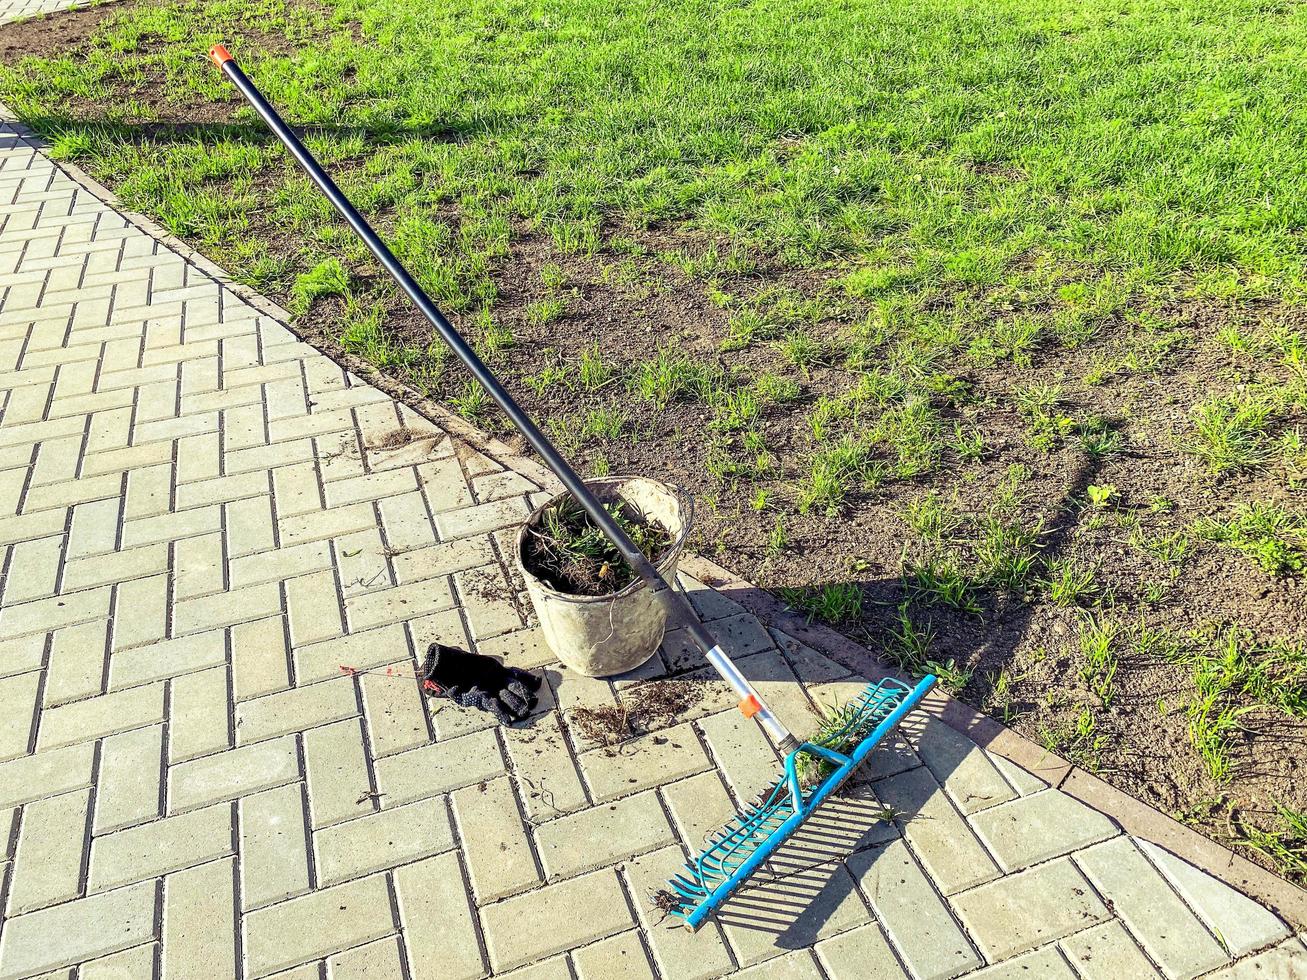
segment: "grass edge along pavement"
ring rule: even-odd
[[[710,181],[708,194],[670,205],[673,218],[709,233],[722,216],[740,218],[742,200],[763,225],[730,232],[745,248],[702,247],[672,236],[662,248],[641,245],[639,220],[629,234],[604,222],[623,210],[593,191],[588,198],[558,181],[590,172],[575,156],[543,157],[548,166],[533,178],[530,169],[512,178],[533,191],[562,194],[566,208],[536,213],[543,236],[509,221],[507,263],[532,258],[511,252],[521,240],[545,239],[550,260],[538,267],[538,287],[515,306],[506,295],[496,305],[520,343],[509,348],[499,318],[486,325],[473,308],[464,315],[470,333],[511,361],[538,336],[591,321],[585,297],[603,284],[587,278],[585,217],[597,215],[601,264],[632,289],[642,290],[672,283],[685,267],[702,292],[715,288],[729,300],[708,339],[731,346],[730,356],[759,371],[752,384],[727,391],[731,398],[705,404],[703,393],[727,376],[675,357],[647,356],[631,366],[633,391],[687,431],[716,433],[714,454],[703,462],[713,481],[697,492],[720,509],[719,523],[756,524],[772,539],[720,540],[712,529],[701,545],[769,585],[778,568],[802,568],[803,555],[831,532],[826,512],[838,511],[835,526],[871,515],[872,525],[857,524],[857,534],[894,542],[893,556],[874,556],[864,571],[852,564],[814,594],[856,636],[876,645],[883,636],[894,637],[887,650],[908,667],[933,659],[954,671],[957,680],[988,710],[1117,780],[1136,774],[1119,772],[1132,737],[1112,708],[1127,704],[1132,713],[1157,712],[1155,726],[1174,736],[1167,749],[1180,761],[1200,747],[1215,749],[1215,764],[1177,775],[1215,797],[1239,790],[1248,721],[1243,687],[1220,695],[1214,714],[1203,708],[1197,667],[1194,672],[1195,693],[1157,699],[1150,688],[1171,683],[1174,665],[1134,626],[1137,613],[1145,617],[1148,637],[1162,629],[1177,638],[1194,632],[1200,645],[1214,646],[1201,624],[1183,620],[1190,607],[1208,608],[1208,596],[1193,594],[1191,580],[1238,580],[1250,593],[1270,582],[1270,604],[1230,610],[1235,622],[1275,623],[1275,595],[1296,596],[1282,576],[1265,578],[1259,558],[1244,566],[1244,547],[1216,540],[1207,545],[1191,529],[1203,518],[1229,522],[1231,515],[1195,513],[1190,498],[1195,464],[1223,480],[1231,497],[1291,492],[1294,424],[1301,410],[1290,400],[1301,363],[1291,307],[1281,309],[1274,297],[1291,301],[1299,292],[1297,273],[1283,269],[1299,254],[1292,234],[1247,225],[1268,216],[1248,195],[1262,187],[1291,230],[1298,198],[1277,194],[1276,138],[1292,139],[1299,120],[1282,116],[1265,95],[1294,82],[1282,32],[1298,14],[1291,11],[1239,29],[1257,32],[1263,101],[1207,115],[1168,111],[1196,93],[1208,107],[1245,82],[1244,69],[1208,31],[1230,11],[1169,11],[1143,36],[1129,16],[1107,24],[1095,8],[1053,9],[987,48],[985,74],[954,103],[923,101],[911,84],[923,63],[895,63],[899,50],[871,31],[866,42],[879,46],[874,77],[835,93],[817,74],[794,106],[767,96],[777,90],[767,72],[793,66],[803,38],[791,49],[753,48],[762,69],[758,104],[781,121],[800,123],[792,133],[740,127],[738,118],[711,125],[691,113],[699,135],[750,140],[743,158],[757,164],[733,185],[721,180],[725,171],[710,152],[703,174],[672,169],[637,187],[643,201],[689,177]],[[221,190],[235,190],[235,206],[272,201],[272,214],[303,231],[304,242],[334,268],[306,260],[298,294],[316,319],[333,317],[341,276],[361,303],[369,284],[337,234],[311,213],[297,213],[299,188],[283,186],[275,161],[265,148],[245,143],[239,126],[224,137],[225,115],[213,115],[217,141],[201,131],[177,140],[156,131],[152,142],[93,142],[118,131],[51,119],[38,113],[33,122],[59,125],[54,147],[116,176],[115,163],[139,163],[116,188],[211,250],[206,233],[263,248],[258,223],[243,237],[223,216]],[[427,268],[436,287],[461,289],[482,279],[460,279],[463,258],[475,265],[476,251],[464,247],[477,228],[494,226],[495,188],[476,183],[499,159],[488,152],[514,133],[515,117],[554,135],[577,123],[566,116],[540,116],[538,94],[528,86],[515,116],[500,114],[479,122],[448,102],[422,106],[427,118],[461,126],[452,142],[434,128],[417,138],[392,126],[372,157],[365,154],[351,191],[397,213],[395,235],[418,234],[425,226],[423,208],[432,208],[452,238],[430,243],[438,268]],[[1055,210],[1072,202],[1093,204],[1115,224],[1140,234],[1121,236],[1134,245],[1174,233],[1182,250],[1201,241],[1220,261],[1183,269],[1179,286],[1165,277],[1161,300],[1141,288],[1143,303],[1115,277],[1109,285],[1093,277],[1094,263],[1068,266],[1059,252],[1004,255],[1015,241],[1000,235],[970,254],[934,252],[905,236],[905,231],[936,228],[938,216],[970,220],[972,231],[1027,197]],[[322,24],[321,10],[272,4],[270,24],[287,23],[293,49],[275,51],[260,64],[271,85],[295,88],[305,122],[363,118],[372,123],[396,107],[383,86],[378,98],[358,104],[346,97],[410,69],[358,63],[347,86],[341,73],[349,58],[347,30],[327,42],[341,58],[324,60],[303,42],[306,24]],[[119,107],[129,134],[138,108],[167,121],[168,109],[148,82],[161,74],[208,112],[213,94],[178,54],[193,38],[185,33],[187,9],[213,11],[215,24],[238,7],[220,4],[126,14],[113,54],[57,69],[74,82],[102,72],[110,85],[122,85],[114,65],[127,65],[127,81],[142,67],[147,84],[134,99],[127,85]],[[558,27],[587,30],[583,7],[569,6],[517,33],[531,44],[507,60],[496,46],[516,43],[501,23],[489,23],[491,38],[485,39],[479,7],[448,23],[434,14],[404,14],[403,26],[419,34],[437,28],[468,41],[483,60],[459,67],[478,86],[466,104],[501,107],[505,67],[558,56]],[[1035,69],[1055,64],[1077,71],[1098,59],[1112,104],[1096,105],[1104,125],[1085,128],[1086,117],[1066,120],[1056,113],[1085,106],[1056,91],[1047,132],[1088,139],[1055,158],[1046,144],[1024,144],[1013,154],[1010,132],[1028,133],[1036,121],[1009,88],[1012,52],[1020,52],[1036,86],[1044,82]],[[593,400],[581,403],[574,429],[592,432],[594,466],[604,454],[647,469],[648,458],[623,441],[633,429],[646,442],[667,438],[667,431],[643,435],[644,417],[618,418],[604,399],[626,390],[620,380],[603,379],[603,363],[589,369]],[[780,218],[812,219],[818,245],[832,228],[844,235],[850,218],[868,214],[903,218],[889,229],[874,224],[852,253],[817,249],[816,267],[840,274],[835,292],[810,293],[808,280],[785,279],[784,270],[813,269],[814,256],[804,252],[804,220],[786,225]],[[904,515],[916,536],[904,560],[902,589],[894,581],[904,521],[885,505],[887,491],[921,507],[927,496],[912,497],[924,481],[934,487],[937,514],[953,509],[967,519],[964,541],[920,513]],[[956,5],[946,11],[886,12],[886,31],[900,29],[906,43],[931,26],[930,16],[959,19],[949,43],[961,43],[991,15],[1007,29],[1008,8],[986,16]],[[1185,371],[1198,380],[1217,375],[1232,393],[1204,393],[1191,420],[1148,397],[1161,385],[1185,392]],[[1156,487],[1129,474],[1171,439],[1195,449],[1165,456],[1182,480]],[[1257,179],[1238,184],[1240,152],[1248,147],[1249,114],[1274,117],[1257,135],[1267,168]],[[397,27],[383,4],[341,5],[331,19],[340,28],[357,12],[363,29],[381,37]],[[1009,642],[1004,633],[1029,635],[1008,663],[959,646],[958,637],[980,629],[995,635],[1000,652]],[[368,314],[341,333],[365,354],[394,370]],[[886,130],[824,130],[815,124],[832,112],[881,125],[889,102],[896,107],[895,125]],[[1249,318],[1210,323],[1185,311],[1196,302],[1199,310],[1232,299],[1251,308]],[[769,252],[781,253],[782,266],[764,266],[769,282],[778,268],[786,288],[768,293],[750,285],[749,265],[768,261]],[[987,496],[995,485],[1006,494],[1011,483],[1010,501],[998,513],[952,502],[958,492]],[[1075,553],[1054,554],[1047,534],[1067,522],[1062,505],[1073,509]],[[1161,114],[1149,124],[1122,137],[1108,124],[1122,122],[1116,108]],[[955,375],[935,370],[931,358],[921,358],[922,345],[933,345],[966,367]],[[1218,169],[1222,180],[1195,195],[1194,172],[1182,168],[1194,160]],[[1116,77],[1123,57],[1148,55],[1149,79]],[[1242,229],[1239,248],[1233,248],[1205,209],[1213,206]],[[197,179],[157,185],[166,194],[153,199],[162,160]],[[320,131],[313,137],[338,152],[358,150],[353,138]],[[803,30],[831,30],[849,10],[810,16]],[[778,412],[800,411],[802,442],[778,427]],[[1093,473],[1080,494],[1063,490],[1082,459]],[[1005,116],[989,113],[991,130],[976,129],[977,110],[1006,99]],[[749,26],[735,19],[720,36],[728,41],[751,40]],[[576,79],[563,71],[564,91],[550,91],[554,103],[567,108]],[[1093,637],[1122,623],[1131,628],[1105,649]],[[1139,181],[1145,161],[1162,162],[1174,172]],[[475,392],[445,391],[451,404],[474,410]],[[1223,833],[1224,814],[1190,816],[1215,833]],[[1020,428],[985,429],[985,420],[1010,413]],[[209,155],[206,172],[186,171],[200,150]],[[760,236],[780,231],[784,246],[759,247]],[[1055,691],[1047,680],[1055,672],[1077,678]],[[1002,466],[1014,457],[1034,462],[1024,473]],[[270,178],[270,183],[242,183],[246,168]],[[870,425],[880,442],[861,443],[855,432]],[[549,389],[544,368],[538,374],[547,394],[569,389],[555,380]],[[794,602],[805,602],[807,582],[792,582]],[[1232,790],[1220,781],[1229,770],[1223,758],[1236,764]],[[1179,799],[1172,808],[1183,814],[1202,799]],[[620,122],[598,106],[609,136]],[[1028,692],[1046,690],[1059,701],[1045,705]],[[642,164],[637,153],[666,147],[642,142],[629,157]],[[658,39],[672,46],[686,42],[686,31]],[[1069,368],[1070,380],[1047,376],[1047,368]],[[1067,606],[1041,599],[1044,589],[1066,598]],[[1275,801],[1263,801],[1270,829],[1274,829]],[[1254,542],[1255,548],[1282,555],[1281,546]],[[1154,43],[1164,37],[1175,49],[1162,55]],[[1110,184],[1094,183],[1104,167],[1113,172]],[[622,166],[626,157],[602,157],[603,166]],[[720,52],[708,51],[709,70],[719,68]],[[1086,146],[1102,153],[1086,170]],[[1049,627],[1065,627],[1056,645],[1050,643]],[[692,91],[680,92],[682,104],[697,106]],[[422,205],[401,228],[405,207]],[[889,364],[891,371],[868,370],[868,361]],[[1128,145],[1137,156],[1102,150]],[[940,50],[922,46],[926,65]],[[1166,147],[1163,137],[1175,137],[1182,152]],[[298,276],[281,290],[293,299]],[[944,292],[929,293],[931,283],[951,284]],[[527,192],[518,187],[511,195],[515,207]],[[976,333],[976,315],[991,327]],[[645,251],[622,252],[632,240]],[[971,609],[978,607],[984,616],[978,627]],[[1092,589],[1082,583],[1086,571],[1093,573]],[[981,446],[967,440],[984,429]],[[411,50],[401,38],[397,58]],[[1141,783],[1125,783],[1138,792],[1149,790]],[[584,359],[576,367],[578,378],[587,371]],[[949,432],[948,422],[956,420],[963,428]],[[602,61],[597,78],[613,66]],[[902,302],[915,293],[921,305]],[[1055,667],[1069,654],[1071,667]],[[938,448],[941,436],[956,444]],[[1199,484],[1203,492],[1222,483]],[[1208,140],[1214,130],[1225,142]],[[680,77],[668,69],[659,78]]]

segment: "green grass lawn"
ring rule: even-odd
[[[519,3],[472,0],[452,6],[373,0],[288,5],[270,0],[168,0],[95,14],[94,42],[0,65],[0,97],[70,159],[252,286],[280,299],[325,346],[363,357],[490,428],[503,425],[396,297],[364,252],[203,56],[223,40],[423,284],[588,470],[637,469],[688,485],[703,503],[697,546],[915,671],[936,670],[963,696],[1056,751],[1219,836],[1230,831],[1288,874],[1307,875],[1307,786],[1293,774],[1307,762],[1307,500],[1307,5],[1245,0],[925,0]]]

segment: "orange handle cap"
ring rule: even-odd
[[[209,50],[208,55],[215,65],[220,68],[225,63],[233,60],[225,46],[219,43],[212,46]]]

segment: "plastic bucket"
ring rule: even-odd
[[[657,651],[665,632],[666,610],[642,579],[637,579],[616,593],[599,596],[579,596],[558,591],[532,573],[525,565],[524,548],[529,529],[537,525],[543,512],[569,495],[562,493],[535,510],[519,531],[515,557],[548,646],[564,665],[586,676],[597,677],[624,673],[642,665]],[[674,587],[677,564],[693,521],[692,500],[666,484],[642,477],[611,477],[587,480],[586,484],[604,504],[624,500],[632,509],[665,527],[674,539],[657,567],[665,579]]]

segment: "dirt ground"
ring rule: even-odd
[[[834,625],[875,651],[889,646],[905,603],[915,624],[931,631],[930,659],[957,669],[961,696],[1033,739],[1044,742],[1134,796],[1228,843],[1239,843],[1242,826],[1273,827],[1276,805],[1307,809],[1307,732],[1302,721],[1263,705],[1242,713],[1229,745],[1234,775],[1215,781],[1194,748],[1185,708],[1195,697],[1192,669],[1135,641],[1152,631],[1214,648],[1222,630],[1241,627],[1287,643],[1307,643],[1307,574],[1272,577],[1235,550],[1193,539],[1188,529],[1200,518],[1228,514],[1235,502],[1289,499],[1283,474],[1264,469],[1213,479],[1185,448],[1196,402],[1283,369],[1236,359],[1218,337],[1222,327],[1276,322],[1307,332],[1307,314],[1270,303],[1238,307],[1178,305],[1166,310],[1164,335],[1180,338],[1150,371],[1117,370],[1101,385],[1079,383],[1098,363],[1122,363],[1139,345],[1126,323],[1113,324],[1077,351],[1039,347],[1029,368],[977,366],[959,356],[941,365],[956,385],[933,401],[947,430],[957,423],[982,433],[986,450],[979,460],[947,459],[933,472],[855,491],[834,516],[796,506],[794,487],[806,474],[813,443],[807,417],[821,396],[847,393],[860,373],[830,362],[799,368],[783,363],[768,343],[726,351],[730,318],[702,282],[658,256],[675,251],[691,255],[731,244],[672,227],[636,229],[612,223],[603,228],[604,241],[621,236],[643,246],[635,258],[606,248],[591,256],[560,252],[547,235],[525,226],[513,228],[508,255],[495,267],[495,316],[515,337],[493,364],[530,415],[571,427],[592,410],[615,409],[625,414],[621,434],[568,447],[579,470],[650,475],[689,490],[699,505],[692,547],[769,589],[851,584],[862,594],[858,617]],[[1068,557],[1095,569],[1094,617],[1120,624],[1122,640],[1110,703],[1085,683],[1080,640],[1086,609],[1055,604],[1033,583],[1018,591],[975,586],[976,611],[964,612],[918,598],[904,583],[903,566],[927,547],[903,518],[908,505],[935,491],[964,515],[982,515],[1010,481],[1018,466],[1016,504],[1022,524],[1037,527],[1040,563]],[[633,395],[619,379],[595,391],[559,383],[535,388],[524,381],[556,365],[573,372],[581,352],[595,345],[621,371],[669,346],[700,363],[747,375],[773,370],[802,386],[797,401],[764,407],[757,425],[773,464],[763,478],[725,480],[713,475],[715,457],[742,452],[736,437],[712,432],[713,412],[703,401],[684,397],[661,409]],[[1101,418],[1126,436],[1122,450],[1096,458],[1068,438],[1046,451],[1031,450],[1028,423],[1013,402],[1014,388],[1040,382],[1063,386],[1069,415]],[[748,297],[778,284],[826,302],[829,312],[814,331],[835,342],[867,314],[820,270],[797,270],[757,255],[758,264],[745,274],[722,274],[713,289]],[[111,5],[0,28],[0,59],[76,49],[115,7]],[[227,122],[238,101],[181,103],[148,83],[131,91],[137,101],[157,100],[159,125]],[[325,352],[342,358],[340,301],[317,302],[293,327]],[[392,338],[427,345],[431,329],[409,309],[393,302],[386,328]],[[1191,539],[1183,556],[1166,556],[1138,545],[1180,532]],[[255,222],[250,233],[274,251],[294,249],[277,229]],[[560,295],[566,303],[560,316],[542,325],[531,313],[535,303]],[[1098,509],[1085,502],[1089,486],[1114,486],[1113,505]],[[539,274],[547,264],[561,268],[566,286],[551,290]],[[453,368],[434,393],[449,398],[464,382]],[[350,270],[364,288],[380,274],[361,265]],[[778,551],[772,538],[780,515],[787,541]],[[760,486],[772,495],[763,511],[752,506]],[[267,37],[269,51],[294,41]],[[510,437],[499,419],[480,420]],[[1084,716],[1093,720],[1089,731],[1075,729]]]

